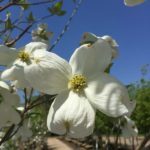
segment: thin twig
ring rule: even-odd
[[[24,31],[24,29],[20,27],[16,26],[13,27],[21,31]],[[30,34],[32,33],[28,31],[26,33]]]
[[[40,96],[38,100],[36,100],[36,102],[28,107],[28,109],[31,109],[44,103],[47,102],[47,98],[46,100],[42,100],[41,102],[41,98]],[[53,100],[55,97],[56,96],[51,96],[50,100]],[[42,97],[46,97],[44,96],[46,95],[42,96]]]
[[[11,2],[12,3],[9,3],[4,6],[0,8],[0,12],[1,12],[13,5],[15,4]]]
[[[15,124],[12,124],[8,130],[7,131],[3,138],[1,139],[0,144],[0,145],[7,140],[10,135],[12,132],[15,126]]]
[[[28,27],[26,27],[22,33],[15,39],[8,43],[5,43],[5,45],[9,47],[16,43],[19,39],[21,39],[22,36],[31,28],[33,24],[29,24],[31,25],[28,25]]]
[[[27,5],[34,6],[48,3],[54,2],[56,0],[48,0],[39,2],[31,3],[21,3],[11,2],[0,8],[0,12],[2,12],[3,11],[11,6],[16,6],[14,5],[18,6]]]
[[[56,1],[57,0],[48,0],[39,2],[31,3],[14,3],[14,5],[22,5],[20,6],[24,5],[28,5],[32,6],[44,4],[49,3]]]
[[[23,117],[20,122],[19,122],[15,131],[11,133],[7,140],[11,139],[18,131],[22,125],[25,119],[25,117]]]
[[[24,97],[25,101],[24,108],[24,112],[26,109],[28,104],[27,91],[25,87],[24,92]]]
[[[31,102],[29,107],[33,105],[37,102],[41,100],[41,99],[45,97],[45,95],[40,96],[42,95],[40,95],[37,99]]]
[[[32,87],[29,95],[28,103],[29,102],[30,104],[30,100],[31,101],[34,89]]]
[[[10,38],[13,30],[11,29],[9,31],[7,35],[7,32],[6,32],[7,36],[5,40],[5,43],[9,41]],[[6,30],[7,31],[7,30]]]
[[[41,101],[41,98],[45,97],[45,95],[41,95],[43,96],[39,96],[36,100],[31,103],[29,103],[31,104],[26,106],[26,108],[24,105],[24,110],[21,115],[21,119],[19,123],[18,122],[17,127],[14,131],[15,125],[16,124],[12,124],[9,128],[7,132],[6,132],[4,136],[0,142],[0,145],[5,142],[12,138],[17,132],[22,125],[24,120],[25,120],[27,112],[37,106],[43,104],[47,102],[47,100]],[[55,96],[52,96],[51,99],[54,99]]]
[[[120,128],[121,124],[120,126],[121,122],[119,118],[117,126],[117,130],[115,142],[115,148],[118,148],[118,142],[120,134]]]
[[[68,20],[65,25],[62,31],[54,43],[50,48],[49,51],[52,51],[53,49],[58,43],[66,32],[67,31],[68,31],[70,25],[73,18],[78,11],[78,10],[81,5],[83,1],[84,0],[79,0],[79,1],[76,6]]]
[[[51,17],[55,15],[51,14],[43,17],[42,17],[34,22],[35,23],[42,21]]]

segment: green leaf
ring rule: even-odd
[[[61,10],[63,3],[63,1],[59,1],[61,2],[57,2],[54,6],[55,9],[57,10]]]
[[[27,10],[29,8],[30,4],[24,4],[20,5],[23,10]]]
[[[33,22],[35,20],[32,12],[30,12],[27,18],[28,22]]]
[[[21,0],[18,2],[20,5],[20,6],[23,10],[27,10],[28,9],[30,5],[27,1],[28,0]]]
[[[11,12],[7,11],[6,13],[6,17],[7,19],[10,18],[11,14]]]
[[[62,16],[67,12],[64,10],[62,10],[63,1],[59,1],[61,2],[54,3],[56,4],[51,7],[47,9],[49,10],[48,11],[53,15]]]
[[[23,3],[27,0],[11,0],[11,2],[16,3]]]
[[[5,29],[11,29],[12,27],[12,23],[10,18],[8,18],[5,23]]]
[[[27,1],[25,0],[19,0],[19,3],[25,3]]]

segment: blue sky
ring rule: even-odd
[[[114,65],[112,68],[111,74],[113,75],[121,81],[126,84],[139,80],[141,77],[140,69],[142,65],[146,64],[150,64],[150,1],[148,0],[144,3],[140,5],[133,7],[128,7],[123,4],[123,0],[84,0],[83,3],[75,17],[74,17],[69,29],[55,48],[53,52],[57,53],[62,57],[68,60],[75,49],[78,47],[81,36],[84,32],[91,32],[99,36],[108,35],[112,36],[118,42],[119,46],[119,57],[115,60]],[[65,0],[63,8],[67,10],[67,14],[63,17],[54,17],[49,19],[43,22],[48,23],[49,29],[54,32],[54,36],[52,42],[54,42],[58,35],[61,31],[64,25],[72,11],[74,5],[71,0],[69,1]],[[34,7],[33,9],[34,13],[39,17],[46,14],[46,5],[39,8]],[[16,45],[19,47],[29,42],[30,40],[27,36]],[[13,8],[14,14],[18,11]],[[147,76],[148,80],[149,78],[150,72]]]

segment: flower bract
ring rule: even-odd
[[[135,122],[128,117],[126,116],[124,116],[125,122],[123,126],[121,127],[122,131],[122,136],[126,137],[126,138],[130,137],[134,137],[137,136],[138,132],[138,130],[135,124]]]
[[[0,91],[2,102],[0,102],[0,128],[5,126],[6,124],[13,123],[18,123],[20,120],[20,116],[15,109],[19,104],[20,100],[18,95],[14,93],[11,92],[11,87],[9,85],[2,81],[0,81]]]

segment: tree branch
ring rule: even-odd
[[[12,124],[5,134],[1,141],[0,140],[0,145],[4,142],[5,142],[12,132],[15,126],[15,124]]]
[[[25,106],[26,105],[26,101],[24,105],[24,110],[21,114],[21,119],[19,123],[17,125],[13,124],[11,125],[5,134],[0,142],[0,145],[5,142],[12,138],[17,132],[22,125],[24,120],[25,120],[26,114],[28,111],[39,105],[43,104],[47,102],[47,100],[43,100],[40,98],[43,98],[47,95],[44,95],[40,96],[35,100],[31,103],[29,105]],[[53,98],[57,95],[52,95],[54,96],[51,96],[50,100],[55,99]],[[16,125],[16,129],[14,131],[14,129]]]
[[[45,1],[38,2],[32,3],[23,3],[11,2],[2,7],[0,7],[0,12],[2,12],[3,11],[11,6],[16,5],[17,6],[28,5],[33,6],[31,5],[35,6],[33,5],[39,5],[53,2],[56,0],[47,0]]]
[[[4,11],[4,10],[13,5],[15,4],[13,3],[7,3],[9,4],[4,5],[6,6],[0,7],[0,12]]]
[[[76,14],[78,12],[79,8],[81,5],[83,1],[84,0],[79,0],[79,2],[78,2],[73,10],[71,15],[67,21],[62,31],[59,35],[54,43],[50,48],[49,51],[52,51],[53,49],[58,43],[61,39],[65,33],[67,31],[68,31],[70,25],[73,18]]]
[[[23,5],[39,5],[49,3],[56,1],[57,0],[48,0],[39,2],[31,3],[16,3],[13,5],[20,5],[18,6]]]
[[[20,40],[23,35],[32,27],[33,23],[29,25],[28,24],[28,28],[27,26],[22,33],[15,39],[8,43],[5,43],[5,45],[9,47],[16,43],[19,39]]]

